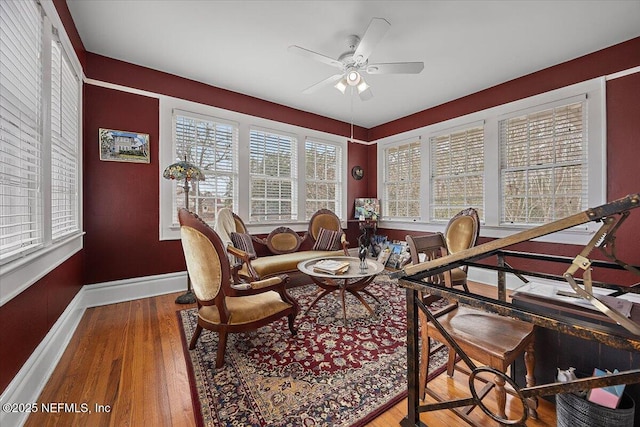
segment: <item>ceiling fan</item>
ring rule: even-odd
[[[362,73],[371,74],[418,74],[424,69],[424,62],[405,62],[369,64],[368,59],[375,47],[390,28],[390,23],[383,18],[373,18],[361,39],[356,35],[349,36],[347,42],[349,50],[345,52],[336,59],[312,51],[295,45],[289,46],[288,51],[312,59],[313,59],[340,69],[340,73],[331,76],[305,89],[302,93],[309,94],[329,85],[333,85],[344,94],[348,87],[353,87],[357,90],[361,100],[365,101],[371,99],[373,94],[369,86],[363,78]]]

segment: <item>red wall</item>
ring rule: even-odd
[[[350,124],[288,107],[271,102],[208,85],[181,77],[120,61],[91,53],[87,53],[87,67],[85,71],[87,77],[97,80],[107,82],[192,101],[250,115],[338,135],[350,136]],[[367,130],[358,126],[354,126],[354,138],[364,140],[367,136]]]
[[[0,374],[0,395],[60,316],[83,285],[83,256],[81,252],[76,254],[60,266],[48,274],[0,308]]]
[[[159,241],[159,182],[160,176],[158,159],[159,147],[159,103],[157,99],[90,85],[86,85],[84,102],[85,120],[83,136],[84,144],[84,227],[86,231],[85,244],[85,260],[88,266],[85,279],[88,284],[185,270],[180,241]],[[150,164],[103,161],[99,160],[98,128],[133,131],[150,135]]]

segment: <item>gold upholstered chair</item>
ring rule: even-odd
[[[178,214],[180,225],[182,245],[189,275],[197,301],[198,309],[198,318],[197,325],[188,348],[193,349],[203,329],[207,329],[218,332],[219,340],[216,361],[217,369],[223,366],[228,333],[253,330],[284,317],[288,317],[288,325],[292,335],[295,335],[294,321],[299,309],[297,302],[288,295],[285,287],[288,276],[277,276],[263,280],[246,283],[235,283],[232,277],[230,264],[226,249],[219,235],[196,215],[182,208]]]
[[[457,213],[448,223],[444,233],[446,254],[453,254],[470,248],[476,245],[479,234],[479,227],[480,223],[477,211],[473,208],[467,208]],[[470,292],[467,285],[467,278],[468,266],[464,266],[455,268],[450,271],[451,286],[462,286],[466,292]]]
[[[342,229],[340,220],[334,212],[328,209],[320,209],[314,213],[310,219],[307,232],[304,237],[305,240],[309,240],[309,244],[314,248],[317,248],[322,243],[320,240],[324,239],[325,231],[333,232],[339,234],[340,244],[342,250],[347,257],[349,254],[348,249],[349,243],[346,239],[346,236]]]

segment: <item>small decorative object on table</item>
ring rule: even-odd
[[[362,272],[368,269],[368,265],[366,260],[367,252],[367,247],[363,245],[361,245],[359,249],[360,269],[361,273]]]
[[[360,271],[363,272],[368,269],[368,265],[366,261],[368,250],[367,239],[368,241],[368,234],[366,231],[358,238],[359,244],[359,250],[358,255],[360,262]]]

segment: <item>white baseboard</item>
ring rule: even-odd
[[[175,272],[161,275],[142,277],[88,285],[83,286],[83,301],[86,308],[118,303],[143,298],[151,297],[179,291],[187,289],[187,276],[186,272]]]
[[[87,308],[150,297],[186,290],[186,271],[167,274],[108,282],[83,286],[2,394],[0,400],[0,426],[22,426],[30,414],[28,409],[35,405],[40,394],[63,354]]]

